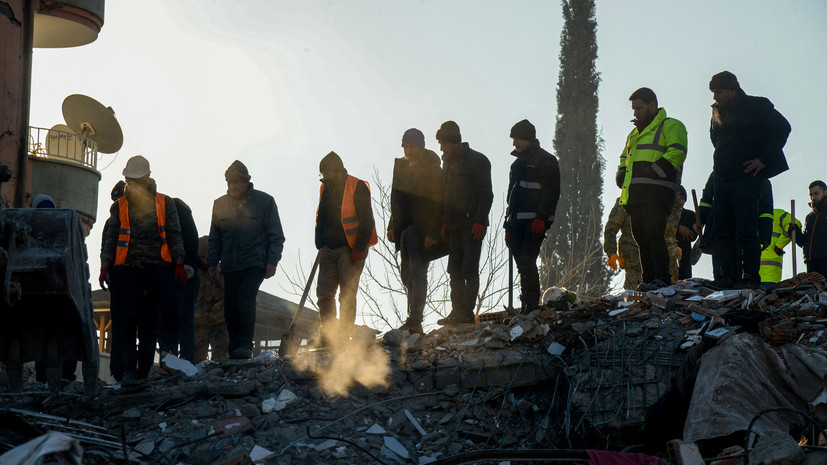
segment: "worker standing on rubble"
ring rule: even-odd
[[[608,217],[604,230],[604,251],[607,255],[608,266],[613,270],[623,269],[625,274],[624,289],[636,289],[641,282],[641,273],[639,257],[639,250],[631,232],[631,220],[624,207],[619,203],[620,199],[618,198]],[[620,231],[620,238],[616,237]]]
[[[189,206],[179,198],[173,198],[180,223],[185,253],[184,263],[188,281],[176,284],[176,299],[179,312],[178,331],[179,357],[194,362],[195,340],[194,308],[201,277],[196,272],[198,260],[198,232]]]
[[[790,230],[796,228],[796,244],[802,247],[808,273],[816,272],[827,278],[827,197],[825,197],[827,186],[824,181],[816,180],[809,185],[810,206],[812,210],[805,218],[805,227],[803,233],[800,228],[800,224],[790,225]]]
[[[768,247],[764,248],[761,253],[760,266],[760,274],[762,286],[768,286],[780,282],[782,274],[784,249],[791,241],[790,227],[792,220],[791,215],[782,209],[774,209],[772,217],[772,226],[771,239]],[[796,218],[796,225],[800,230],[801,222]]]
[[[343,346],[349,341],[355,323],[357,302],[356,297],[360,279],[369,247],[378,243],[371,203],[369,183],[348,174],[341,159],[335,152],[331,151],[321,161],[319,166],[321,186],[319,204],[317,210],[315,233],[316,248],[321,251],[317,287],[317,300],[321,322],[319,344],[323,347]],[[338,321],[334,296],[339,289],[339,316]]]
[[[228,188],[227,193],[215,200],[212,212],[207,263],[209,277],[217,279],[219,263],[225,286],[224,308],[229,337],[230,359],[248,359],[252,357],[256,312],[256,297],[262,281],[274,276],[281,257],[285,240],[276,203],[271,195],[254,189],[247,167],[240,160],[235,160],[224,173]]]
[[[122,353],[125,363],[125,370],[120,381],[126,382],[145,377],[149,372],[136,372],[137,358],[135,339],[141,308],[141,298],[146,292],[153,301],[156,307],[171,324],[162,328],[159,340],[161,350],[171,350],[177,338],[177,326],[178,314],[175,298],[175,279],[185,284],[187,277],[184,267],[184,247],[177,213],[172,198],[157,192],[155,182],[150,176],[150,166],[146,158],[139,155],[129,159],[123,172],[126,182],[123,196],[112,204],[101,248],[101,269],[99,280],[101,287],[105,289],[107,284],[111,284],[112,349],[114,357]],[[117,380],[118,374],[113,374]]]
[[[667,117],[665,109],[658,107],[657,97],[651,89],[644,87],[635,91],[629,98],[634,114],[634,128],[627,137],[616,175],[616,184],[623,189],[619,200],[631,217],[632,233],[639,248],[642,273],[642,283],[639,290],[647,291],[666,286],[671,280],[669,272],[669,253],[665,239],[667,220],[673,208],[677,186],[680,180],[680,170],[687,155],[687,133],[683,123],[676,119]]]
[[[207,262],[207,257],[209,246],[209,236],[202,236],[198,242],[198,257],[197,270],[200,280],[194,312],[195,336],[194,363],[205,360],[210,352],[212,360],[220,360],[227,359],[229,355],[228,349],[229,341],[227,326],[224,315],[224,280],[220,272],[213,277],[209,276]]]
[[[681,208],[681,213],[676,233],[677,245],[680,251],[679,255],[678,278],[680,280],[688,279],[692,277],[692,268],[691,257],[692,242],[697,239],[697,235],[692,228],[696,222],[696,217],[694,212],[683,207],[687,199],[687,191],[682,185],[678,187],[678,197]]]
[[[762,191],[761,179],[768,179],[788,169],[787,163],[782,150],[791,129],[787,121],[766,98],[749,96],[742,90],[735,75],[726,70],[713,76],[709,84],[714,100],[710,130],[710,138],[714,147],[713,164],[714,195],[713,204],[714,225],[723,276],[713,284],[717,287],[757,288],[760,284],[760,253],[759,222],[761,196],[755,194]]]
[[[446,247],[440,236],[440,229],[442,221],[442,171],[438,155],[432,151],[425,148],[425,138],[422,132],[412,127],[403,133],[402,140],[404,157],[395,159],[391,192],[391,217],[388,223],[387,237],[390,242],[394,243],[397,251],[401,252],[400,271],[407,298],[407,319],[400,329],[415,333],[423,333],[422,323],[427,291],[427,274],[430,261],[446,254]]]
[[[493,200],[490,162],[486,156],[470,148],[468,143],[463,143],[459,126],[453,121],[445,121],[435,135],[443,155],[444,214],[441,235],[447,240],[449,248],[448,271],[450,279],[452,310],[446,318],[438,320],[438,325],[453,325],[476,322],[474,311],[479,287],[479,264],[482,246],[482,241],[489,223],[488,217]]]
[[[504,225],[506,243],[512,254],[520,276],[521,294],[521,313],[528,313],[540,306],[540,287],[537,261],[542,243],[548,230],[554,221],[556,209],[560,194],[560,176],[557,158],[542,148],[536,137],[536,131],[533,124],[524,118],[511,128],[510,135],[515,150],[510,153],[517,158],[511,165],[507,193],[507,207]]]

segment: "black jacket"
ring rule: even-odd
[[[556,157],[540,147],[539,141],[535,141],[524,153],[512,152],[517,158],[511,165],[507,194],[506,229],[516,229],[520,227],[528,227],[535,218],[543,220],[546,224],[546,230],[550,227],[553,221],[560,194],[560,178],[559,165]]]
[[[253,267],[265,268],[269,264],[276,265],[280,261],[285,240],[276,203],[273,197],[268,194],[252,189],[254,184],[250,183],[247,193],[237,200],[228,194],[215,200],[212,213],[212,219],[209,238],[208,266],[215,266],[221,261],[221,269],[224,273],[241,271]]]
[[[433,151],[425,150],[419,159],[412,166],[408,159],[400,158],[395,160],[391,193],[391,215],[387,229],[392,231],[398,251],[402,230],[413,225],[416,230],[419,241],[424,251],[424,240],[426,236],[436,240],[440,240],[440,230],[443,218],[442,198],[443,192],[442,170],[440,166],[440,159]]]
[[[742,178],[751,175],[744,172],[743,162],[757,158],[766,166],[759,173],[759,177],[770,178],[789,169],[782,149],[791,130],[789,123],[774,107],[767,98],[748,96],[742,90],[740,97],[728,107],[720,109],[713,106],[713,116],[710,128],[710,138],[715,149],[713,157],[714,161],[713,172],[716,178],[724,181]]]
[[[702,225],[705,225],[704,232],[700,246],[705,253],[710,253],[710,248],[716,245],[715,241],[713,221],[712,206],[714,202],[715,182],[713,171],[709,176],[702,192],[702,196],[699,205],[699,214]],[[762,245],[769,245],[772,234],[773,210],[773,198],[771,182],[767,179],[764,179],[761,185],[759,208],[759,219],[758,223],[759,231],[759,238]]]
[[[493,201],[493,197],[490,162],[485,155],[469,148],[468,143],[463,143],[464,149],[458,156],[451,156],[443,155],[444,219],[449,230],[453,230],[470,227],[475,222],[486,226],[489,224],[488,217]]]
[[[321,196],[317,215],[315,233],[315,244],[318,250],[324,247],[331,249],[349,246],[342,222],[341,214],[344,195],[344,183],[338,186],[327,183]],[[370,191],[365,181],[359,180],[353,196],[356,213],[359,223],[358,233],[354,248],[360,250],[366,250],[374,228],[374,219],[371,206]]]
[[[190,207],[182,200],[178,198],[174,198],[174,200],[181,230],[185,255],[183,263],[190,266],[196,269],[199,261],[198,255],[199,237]]]
[[[823,260],[827,259],[827,200],[823,200],[818,204],[813,206],[813,210],[806,217],[804,231],[796,230],[796,244],[802,247],[805,263],[814,260]]]

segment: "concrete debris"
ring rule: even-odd
[[[166,354],[161,361],[167,368],[181,372],[188,376],[193,376],[197,374],[198,370],[195,365],[187,360],[178,358],[177,356],[170,354]]]
[[[364,450],[388,463],[430,463],[454,454],[494,449],[622,448],[655,441],[646,452],[662,453],[668,440],[683,439],[684,419],[669,410],[662,412],[665,423],[658,423],[651,412],[672,394],[687,406],[693,395],[693,384],[679,384],[688,378],[694,385],[715,385],[696,373],[721,373],[701,367],[711,355],[749,335],[749,351],[768,355],[777,352],[780,361],[745,367],[735,358],[723,356],[721,369],[734,373],[750,371],[763,381],[785,378],[785,389],[798,384],[796,405],[823,422],[827,414],[827,358],[827,339],[827,283],[819,275],[803,274],[767,290],[715,290],[701,280],[689,280],[652,292],[626,291],[586,303],[565,289],[555,290],[544,307],[525,315],[500,315],[477,324],[440,328],[423,335],[392,329],[377,339],[375,330],[360,326],[349,347],[301,352],[285,360],[268,351],[252,360],[203,361],[194,371],[178,371],[175,360],[153,369],[148,380],[104,390],[94,399],[83,398],[83,385],[75,381],[58,397],[48,397],[40,383],[27,383],[24,392],[13,395],[1,393],[0,431],[15,430],[16,440],[0,432],[0,444],[21,444],[36,437],[24,434],[32,424],[42,431],[70,431],[88,453],[122,464],[124,449],[131,463],[253,463],[272,464],[373,462]],[[738,426],[742,432],[758,411],[742,402]],[[705,396],[704,412],[722,412],[714,400],[728,397],[712,390]],[[698,441],[704,457],[717,455],[721,450],[705,451],[706,436]]]

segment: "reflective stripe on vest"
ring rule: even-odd
[[[354,199],[356,188],[360,180],[353,176],[348,175],[345,185],[342,202],[341,219],[343,229],[350,248],[354,250],[358,235],[360,225],[356,211]],[[374,226],[367,246],[368,248],[378,243],[378,237]],[[320,205],[325,186],[323,182],[320,188]],[[369,182],[363,181],[367,187],[370,192]],[[317,218],[319,213],[317,209]]]
[[[114,266],[124,265],[126,259],[131,235],[128,209],[128,200],[124,197],[118,198],[120,226],[116,249]],[[165,195],[160,193],[156,193],[155,200],[156,215],[158,224],[159,236],[161,240],[161,258],[168,263],[172,263],[171,251],[167,241],[165,224],[166,218]]]
[[[633,171],[633,165],[637,162],[646,162],[653,163],[660,159],[669,148],[675,148],[685,153],[687,149],[682,144],[676,143],[666,146],[659,144],[664,125],[672,118],[665,117],[660,123],[654,133],[652,143],[632,145],[630,140],[627,140],[627,152],[625,156],[625,164],[626,172],[620,198],[620,204],[625,206],[628,201],[629,191],[630,185],[634,184],[638,185],[643,184],[655,185],[669,189],[677,189],[676,183],[664,180],[659,180],[642,177],[635,177]],[[639,137],[643,138],[648,137],[648,133]]]

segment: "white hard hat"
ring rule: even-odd
[[[149,163],[147,159],[140,155],[136,155],[129,159],[122,173],[125,178],[141,178],[149,175],[151,171]]]

